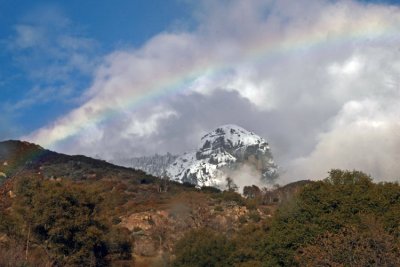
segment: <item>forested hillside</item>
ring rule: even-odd
[[[0,266],[399,266],[400,252],[399,242],[400,232],[400,187],[398,183],[375,183],[371,177],[359,171],[331,170],[327,179],[315,182],[301,181],[280,187],[262,188],[253,185],[245,186],[240,195],[233,181],[228,179],[226,191],[210,187],[196,188],[189,184],[180,184],[150,176],[144,173],[84,157],[58,154],[28,143],[6,142],[1,151],[0,172],[4,173],[0,194]]]
[[[400,187],[398,183],[373,183],[370,177],[359,171],[350,171],[332,170],[328,178],[324,180],[305,185],[297,196],[281,205],[273,216],[256,224],[252,223],[246,225],[230,236],[226,236],[210,229],[195,230],[186,235],[176,246],[176,259],[173,266],[400,266],[400,248],[399,244],[400,230]]]

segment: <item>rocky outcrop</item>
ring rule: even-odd
[[[235,171],[240,171],[243,166],[249,166],[258,172],[259,180],[266,183],[271,182],[278,177],[277,165],[275,164],[268,144],[265,139],[236,125],[224,125],[207,134],[201,138],[201,144],[197,150],[183,155],[179,157],[168,167],[167,172],[168,177],[172,180],[184,183],[187,182],[199,186],[211,186],[222,187],[227,176],[231,176]]]
[[[222,232],[226,232],[239,227],[244,223],[240,218],[245,218],[248,222],[250,211],[244,206],[238,206],[235,202],[232,206],[228,203],[218,204],[218,208],[209,206],[215,204],[199,202],[196,200],[189,204],[177,204],[166,210],[158,210],[133,213],[127,216],[121,218],[120,226],[124,227],[131,231],[132,236],[134,236],[135,244],[135,256],[154,257],[161,251],[172,253],[174,244],[184,236],[184,234],[194,229],[200,229],[204,227],[208,227]],[[258,216],[266,217],[267,215],[261,211],[257,211]]]

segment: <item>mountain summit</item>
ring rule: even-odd
[[[252,170],[253,176],[255,172],[259,183],[266,183],[271,182],[278,177],[277,167],[273,160],[268,144],[265,139],[236,125],[224,125],[203,136],[199,148],[195,151],[179,156],[167,169],[167,174],[172,180],[184,183],[186,182],[200,186],[212,186],[223,187],[226,177],[240,174],[244,167]]]

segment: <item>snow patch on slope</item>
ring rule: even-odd
[[[237,176],[239,171],[245,166],[255,170],[259,177],[253,177],[264,183],[271,182],[278,177],[277,167],[275,164],[267,142],[262,138],[255,134],[235,125],[223,125],[202,137],[201,142],[197,150],[189,153],[186,153],[176,159],[167,169],[167,174],[172,180],[184,183],[190,183],[199,186],[210,186],[223,187],[227,176]]]

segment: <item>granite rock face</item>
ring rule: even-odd
[[[269,146],[265,139],[236,125],[224,125],[205,135],[201,139],[200,145],[196,151],[186,153],[180,156],[167,168],[166,173],[171,180],[190,183],[200,187],[203,186],[210,186],[223,187],[226,177],[238,170],[244,165],[250,166],[258,172],[260,181],[266,183],[273,182],[278,176],[278,170],[277,166],[274,162]]]

